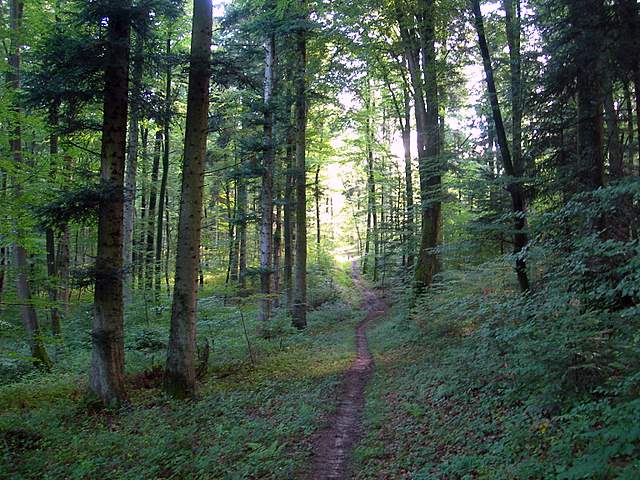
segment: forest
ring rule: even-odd
[[[0,0],[0,479],[639,479],[640,467],[640,5],[633,0]]]

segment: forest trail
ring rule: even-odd
[[[353,449],[360,439],[362,434],[362,415],[365,403],[365,388],[373,372],[373,359],[368,347],[366,331],[372,322],[383,315],[387,310],[387,305],[375,292],[370,289],[362,279],[355,259],[352,263],[352,274],[355,282],[361,289],[363,293],[362,308],[368,313],[358,324],[355,332],[357,357],[345,375],[339,388],[337,410],[332,416],[326,429],[321,432],[314,443],[314,456],[309,476],[309,480],[321,480],[344,479],[349,478],[350,462]]]

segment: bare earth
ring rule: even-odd
[[[339,395],[338,407],[335,413],[329,420],[329,424],[326,429],[319,434],[314,443],[314,456],[308,478],[312,480],[346,479],[350,477],[349,469],[352,451],[362,436],[362,417],[365,401],[365,388],[373,372],[373,360],[368,348],[366,330],[371,323],[386,312],[388,306],[373,291],[369,290],[360,277],[355,260],[353,266],[353,278],[363,291],[363,303],[362,307],[367,313],[364,319],[358,324],[355,332],[357,356],[350,368],[346,373],[338,391]]]

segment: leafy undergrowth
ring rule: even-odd
[[[86,341],[66,342],[65,349],[70,349],[75,363],[65,369],[59,363],[53,373],[47,375],[34,372],[0,388],[0,478],[94,479],[187,478],[197,479],[294,478],[310,455],[310,437],[335,405],[335,388],[341,375],[353,359],[353,329],[360,317],[357,298],[347,275],[342,275],[343,284],[333,286],[335,291],[319,308],[308,314],[309,328],[302,333],[289,328],[286,318],[275,318],[269,340],[259,337],[255,310],[243,306],[251,301],[223,302],[219,296],[204,294],[199,309],[199,335],[210,342],[209,372],[201,384],[198,399],[188,402],[174,401],[162,395],[162,359],[167,327],[166,312],[150,324],[145,321],[130,326],[126,341],[130,402],[117,409],[101,410],[86,396],[86,374],[76,372],[88,358],[89,346]],[[69,336],[74,323],[70,321],[66,326]]]
[[[441,282],[411,308],[399,301],[390,314],[370,332],[370,344],[377,367],[368,391],[365,419],[368,434],[356,452],[357,479],[415,479],[640,479],[640,246],[637,239],[616,235],[616,195],[624,197],[627,210],[640,199],[640,188],[623,186],[601,190],[537,221],[545,235],[537,235],[529,253],[534,279],[534,291],[520,296],[513,284],[512,258],[500,259],[463,271],[450,271],[441,277]],[[594,218],[609,218],[608,233],[591,233]],[[588,211],[579,201],[592,202]]]

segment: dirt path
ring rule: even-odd
[[[358,442],[362,434],[362,417],[365,401],[365,387],[373,372],[373,360],[368,348],[366,330],[372,321],[384,314],[387,309],[386,304],[372,291],[368,289],[365,283],[361,280],[356,262],[353,261],[353,278],[363,291],[363,303],[362,307],[367,313],[364,319],[358,324],[355,332],[357,357],[345,375],[339,390],[339,400],[336,412],[330,419],[329,425],[326,430],[322,431],[314,443],[314,456],[309,479],[313,480],[346,479],[350,477],[349,467],[353,448]]]

